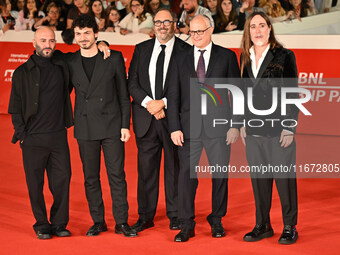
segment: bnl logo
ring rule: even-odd
[[[301,112],[305,115],[313,115],[302,105],[311,99],[311,94],[309,90],[303,88],[283,87],[281,89],[281,115],[286,115],[286,106],[290,104],[294,105],[299,108]],[[245,112],[244,107],[245,100],[243,92],[240,88],[234,85],[228,84],[214,84],[214,87],[210,86],[206,84],[202,84],[213,92],[220,102],[222,107],[222,102],[216,90],[217,89],[225,89],[229,90],[231,95],[233,99],[232,103],[233,115],[244,115]],[[270,109],[264,110],[259,110],[254,108],[253,101],[253,88],[247,88],[247,104],[249,109],[253,114],[262,116],[266,116],[274,113],[277,108],[278,104],[278,88],[274,87],[272,89],[272,105]],[[202,93],[201,98],[201,115],[207,115],[207,95]],[[304,95],[304,97],[298,98],[287,98],[288,93],[299,93],[300,95]],[[201,90],[207,93],[211,97],[217,107],[217,103],[211,92],[204,88],[201,88]]]
[[[15,70],[13,69],[6,69],[4,75],[4,81],[7,82],[11,82],[13,74]]]

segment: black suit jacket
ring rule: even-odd
[[[187,52],[189,53],[176,56],[176,67],[171,76],[168,97],[168,118],[170,133],[181,129],[185,139],[194,139],[199,137],[203,127],[206,134],[209,138],[224,137],[229,128],[229,124],[223,125],[219,125],[213,128],[213,118],[225,119],[229,121],[232,119],[236,120],[232,113],[228,93],[219,93],[223,104],[216,107],[211,100],[207,99],[207,116],[201,116],[201,103],[202,85],[196,85],[190,86],[190,78],[197,78],[194,63],[194,46]],[[236,55],[233,51],[213,44],[206,74],[206,78],[240,78],[240,73]]]
[[[280,135],[283,129],[289,130],[295,133],[297,127],[286,127],[282,127],[280,123],[283,119],[293,119],[297,121],[299,110],[295,105],[287,105],[287,115],[281,115],[281,87],[298,87],[297,70],[295,56],[293,52],[284,48],[275,48],[269,50],[261,66],[256,79],[254,77],[251,67],[251,63],[245,66],[242,76],[245,85],[244,88],[244,94],[247,95],[246,90],[248,88],[253,88],[253,106],[258,110],[266,110],[271,108],[273,99],[272,88],[278,88],[278,105],[274,113],[266,116],[261,116],[251,113],[246,103],[245,112],[245,118],[247,122],[252,119],[260,119],[264,121],[264,127],[255,127],[247,126],[246,128],[247,134],[254,135],[269,136],[271,137]],[[288,93],[286,98],[299,98],[298,93]],[[277,119],[281,121],[275,123],[273,128],[272,123],[264,119]],[[286,120],[285,126],[289,126],[295,123]]]
[[[121,128],[125,128],[129,129],[130,125],[130,119],[131,111],[130,100],[126,84],[126,73],[124,61],[121,52],[111,50],[111,55],[108,59],[103,59],[103,53],[98,52],[96,62],[91,81],[89,81],[83,68],[80,51],[73,53],[65,54],[70,71],[71,82],[74,86],[76,95],[74,112],[75,122],[74,134],[76,139],[89,140],[97,140],[112,137],[119,137]]]
[[[146,96],[153,98],[150,84],[149,71],[149,66],[155,42],[155,39],[151,39],[136,45],[132,60],[130,64],[128,86],[129,92],[133,99],[132,106],[132,114],[134,131],[137,137],[143,137],[149,129],[153,117],[141,104]],[[175,37],[175,42],[169,64],[162,97],[167,97],[169,83],[169,79],[173,72],[174,64],[174,56],[182,54],[190,49],[190,45]]]

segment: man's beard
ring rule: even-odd
[[[52,48],[42,48],[37,45],[36,46],[36,54],[42,57],[47,58],[51,58],[55,50],[55,46],[52,50]],[[51,53],[48,55],[45,54],[44,51],[45,50],[47,49],[51,50]]]
[[[187,11],[187,14],[191,14],[195,12],[195,7],[191,8],[191,9]]]
[[[156,37],[162,39],[160,40],[166,41],[172,38],[172,37],[174,33],[173,34],[173,29],[170,28],[165,30],[168,31],[164,34],[160,33],[160,31],[157,31],[156,36]]]
[[[95,43],[95,41],[92,42],[92,44],[89,40],[90,44],[88,45],[89,46],[85,45],[83,47],[82,42],[79,42],[80,49],[81,48],[85,50],[91,49]]]

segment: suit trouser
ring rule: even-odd
[[[261,173],[251,172],[251,178],[255,200],[256,210],[256,224],[263,224],[270,223],[270,217],[269,215],[271,206],[272,196],[273,179],[275,179],[277,190],[280,198],[284,225],[296,225],[298,208],[297,201],[297,185],[295,172],[293,171],[296,160],[296,147],[295,140],[288,148],[282,148],[279,141],[281,137],[256,137],[247,135],[246,140],[246,155],[249,166],[254,166],[261,167],[269,165],[273,167],[276,166],[276,171]],[[291,169],[290,173],[279,170],[280,165],[286,167],[286,170]]]
[[[89,206],[90,213],[94,223],[101,223],[105,222],[104,212],[104,208],[100,178],[101,149],[103,150],[105,163],[111,192],[113,215],[117,225],[118,224],[126,223],[128,218],[127,186],[125,179],[124,164],[125,153],[124,148],[124,143],[120,141],[120,137],[113,137],[100,140],[85,140],[77,139],[78,143],[80,155],[82,161],[85,183],[85,191]]]
[[[186,225],[191,228],[195,226],[194,220],[195,216],[195,197],[198,184],[197,175],[195,168],[199,163],[203,148],[205,149],[210,166],[228,166],[230,157],[230,146],[227,146],[225,138],[209,138],[203,133],[199,139],[185,140],[183,147],[179,147],[178,151],[180,160],[179,189],[179,219],[183,222],[183,226]],[[221,218],[226,214],[227,210],[228,188],[228,173],[226,172],[218,173],[216,172],[212,174],[212,211],[209,217],[212,223],[216,222],[220,222]]]
[[[52,228],[61,227],[66,227],[69,220],[69,190],[71,174],[71,170],[69,149],[67,141],[67,130],[43,134],[35,134],[27,135],[21,144],[24,168],[31,206],[36,222],[33,226],[35,231],[48,231]],[[54,200],[50,212],[50,222],[48,222],[45,202],[43,192],[45,168],[47,173],[48,184]]]
[[[139,218],[146,221],[153,220],[155,215],[158,201],[159,191],[159,177],[162,152],[162,147],[164,150],[164,180],[167,216],[170,218],[178,216],[178,184],[179,164],[177,150],[176,146],[172,143],[168,129],[167,119],[157,120],[153,118],[148,132],[142,138],[136,138],[136,142],[138,149],[138,189],[137,193]]]

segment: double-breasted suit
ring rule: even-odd
[[[70,69],[71,81],[75,89],[75,105],[74,109],[75,121],[74,135],[78,142],[80,154],[83,165],[86,195],[89,205],[91,215],[94,223],[101,223],[105,222],[104,215],[104,208],[100,180],[100,162],[101,150],[103,150],[106,168],[110,186],[113,205],[113,214],[117,224],[127,223],[128,214],[127,191],[124,168],[124,144],[120,139],[122,128],[129,129],[130,123],[130,113],[131,109],[129,96],[126,84],[126,74],[124,60],[121,53],[116,51],[111,51],[111,56],[105,60],[101,52],[97,53],[91,80],[88,79],[88,75],[83,67],[81,54],[78,50],[76,53],[68,54],[66,57]]]

